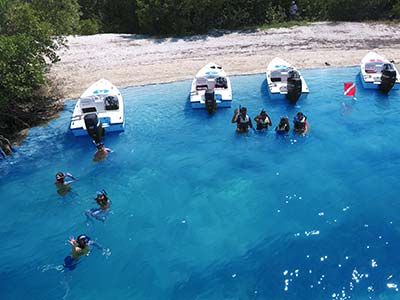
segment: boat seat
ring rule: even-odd
[[[207,90],[208,89],[208,85],[197,85],[196,88],[196,90]]]
[[[281,80],[281,78],[279,77],[271,77],[271,82],[280,82]]]

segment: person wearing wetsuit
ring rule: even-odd
[[[309,126],[308,121],[307,123],[307,118],[302,112],[298,112],[294,118],[293,122],[294,124],[294,130],[296,133],[305,134],[308,132]]]
[[[256,128],[258,130],[266,129],[269,127],[267,126],[272,126],[272,122],[268,114],[263,110],[262,110],[259,115],[257,115],[254,119],[257,125]]]
[[[248,132],[248,127],[253,128],[252,122],[250,117],[247,115],[247,111],[246,107],[243,107],[239,109],[241,110],[235,109],[234,115],[232,119],[232,123],[236,123],[237,125],[236,133],[244,133]]]
[[[64,262],[64,267],[70,270],[76,269],[75,268],[79,262],[79,258],[84,255],[87,255],[90,251],[89,243],[90,239],[90,238],[85,235],[82,234],[78,236],[76,240],[72,237],[70,238],[69,242],[72,246],[71,253],[69,256],[65,257]]]
[[[277,133],[288,133],[290,129],[289,118],[287,117],[282,117],[280,120],[279,124],[277,125],[275,129]]]

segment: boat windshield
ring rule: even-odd
[[[365,72],[368,73],[377,73],[381,72],[383,65],[383,63],[381,62],[373,62],[365,64]]]

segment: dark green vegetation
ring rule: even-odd
[[[0,0],[0,135],[15,140],[15,133],[46,121],[63,107],[58,101],[56,84],[46,79],[46,71],[51,64],[59,60],[56,50],[66,45],[65,34],[91,34],[104,32],[125,33],[138,33],[156,35],[178,35],[200,33],[205,33],[212,29],[237,29],[261,27],[286,26],[305,23],[309,21],[356,21],[379,20],[389,21],[400,18],[400,0],[311,0],[297,0],[298,12],[295,20],[288,22],[289,8],[292,0],[108,0]]]
[[[234,29],[258,26],[265,24],[274,24],[287,21],[292,0],[79,0],[82,12],[81,25],[80,29],[82,33],[112,32],[139,33],[158,35],[173,35],[199,33],[204,33],[214,28],[223,29]],[[298,10],[297,19],[303,21],[320,21],[324,20],[339,21],[391,20],[400,18],[400,0],[297,0]]]
[[[48,65],[58,61],[56,50],[64,45],[65,41],[62,34],[74,32],[79,23],[79,6],[76,0],[38,0],[32,1],[0,0],[0,135],[12,139],[18,138],[14,135],[22,130],[46,121],[62,108],[62,104],[54,100],[56,94],[52,84],[45,78],[45,72]]]

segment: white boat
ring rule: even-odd
[[[364,88],[369,89],[379,89],[383,93],[388,93],[392,89],[400,89],[400,76],[398,71],[395,65],[385,58],[381,56],[376,53],[371,51],[363,58],[360,65],[361,69],[360,74],[362,84]]]
[[[124,117],[124,110],[123,99],[119,90],[111,83],[104,79],[100,79],[100,80],[91,85],[80,97],[76,104],[71,118],[70,127],[72,132],[75,136],[90,135],[96,143],[100,142],[104,132],[119,132],[124,131],[125,122]]]
[[[222,67],[214,63],[209,63],[198,72],[192,82],[190,96],[190,101],[192,108],[206,108],[210,112],[214,111],[218,107],[231,107],[232,99],[232,94],[231,83]]]
[[[268,92],[272,100],[273,99],[282,99],[286,98],[292,102],[295,102],[306,97],[309,93],[308,86],[300,72],[297,70],[290,64],[282,59],[275,57],[271,61],[267,67],[266,75],[266,79],[268,87]]]

